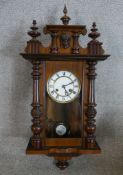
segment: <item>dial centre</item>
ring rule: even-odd
[[[71,79],[67,77],[60,77],[55,81],[54,85],[54,89],[57,89],[57,94],[59,94],[61,96],[65,96],[69,94],[69,88],[74,89],[73,88],[73,85],[71,83]],[[68,86],[69,83],[69,87]]]

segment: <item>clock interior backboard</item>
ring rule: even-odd
[[[55,134],[54,129],[55,125],[59,123],[64,123],[70,131],[69,136],[68,134],[63,137],[83,137],[84,133],[84,127],[83,129],[84,123],[84,106],[86,99],[86,93],[87,89],[85,88],[86,84],[85,78],[84,73],[85,75],[85,62],[79,62],[79,63],[75,61],[73,62],[64,62],[66,61],[61,62],[57,61],[53,61],[52,63],[47,61],[45,65],[45,75],[44,79],[46,80],[41,80],[41,82],[42,84],[42,81],[45,81],[45,89],[42,89],[42,86],[40,86],[41,88],[41,96],[42,100],[40,101],[44,102],[45,106],[44,111],[45,115],[44,115],[46,119],[47,118],[46,122],[45,131],[46,136],[51,138],[54,137],[59,137]],[[46,85],[49,78],[55,73],[62,70],[64,71],[68,71],[72,73],[80,80],[81,86],[81,91],[79,96],[72,102],[64,104],[58,103],[51,99],[46,91]],[[46,99],[45,97],[46,95]]]

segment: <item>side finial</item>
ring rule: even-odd
[[[94,21],[92,25],[91,34],[90,32],[88,36],[94,40],[100,36],[100,33],[96,32],[99,30],[96,28],[96,23]]]
[[[25,52],[31,54],[39,54],[40,52],[40,47],[42,47],[42,46],[41,42],[36,38],[39,36],[40,36],[40,32],[38,32],[38,28],[36,24],[37,24],[36,21],[37,20],[33,20],[32,26],[29,28],[31,29],[28,33],[29,36],[32,37],[31,40],[30,39],[27,43],[26,49],[25,47]]]
[[[29,35],[32,37],[32,40],[36,40],[37,37],[41,35],[40,34],[37,30],[38,30],[38,26],[37,28],[36,23],[37,25],[36,20],[33,20],[32,27],[29,28],[33,31],[29,31],[28,34]]]
[[[96,24],[94,21],[92,25],[91,32],[87,35],[92,39],[88,44],[88,50],[90,55],[100,55],[104,54],[104,51],[102,47],[102,42],[100,42],[96,39],[100,36],[100,32],[99,34],[97,27],[96,29]]]
[[[64,15],[65,16],[61,17],[61,19],[64,25],[68,25],[70,20],[72,19],[68,16],[67,15],[67,9],[66,5],[64,5],[64,9],[63,10]]]

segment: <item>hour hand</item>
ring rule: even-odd
[[[65,88],[65,95],[68,96],[69,94],[66,90]]]
[[[65,87],[65,85],[63,85],[62,88],[64,88],[65,92],[65,95],[68,96],[69,94]]]

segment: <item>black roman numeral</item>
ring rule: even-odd
[[[76,85],[73,87],[77,88],[80,86]]]
[[[59,74],[56,74],[58,78],[60,77]]]
[[[65,99],[66,98],[62,97],[62,100],[65,101]]]
[[[57,94],[56,99],[59,99],[59,95],[58,96]]]
[[[65,76],[65,72],[63,72],[63,76]]]
[[[78,79],[74,79],[73,82],[76,82],[77,80]]]
[[[52,96],[55,92],[54,89],[53,91],[51,91]]]
[[[53,88],[53,85],[49,85],[49,88]]]

